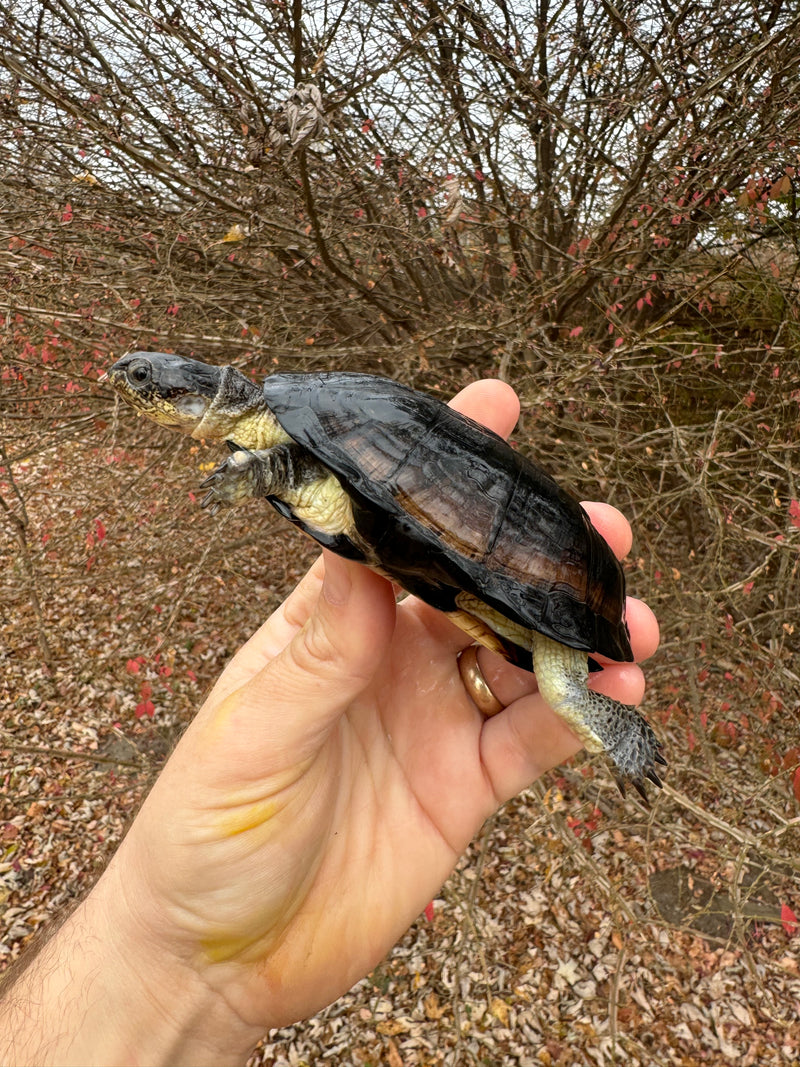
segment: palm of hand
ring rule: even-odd
[[[174,833],[170,857],[149,884],[150,900],[169,904],[163,927],[185,929],[188,958],[231,996],[237,988],[241,1014],[251,1021],[267,1010],[274,1026],[328,1003],[373,967],[433,896],[497,800],[480,757],[481,718],[464,691],[456,666],[456,653],[468,640],[424,605],[408,601],[399,607],[392,641],[375,674],[345,710],[292,721],[292,708],[275,696],[268,678],[231,690],[225,675],[185,736],[140,815],[162,822],[166,810]],[[278,648],[290,630],[298,634],[321,589],[322,568],[317,565],[253,643],[277,671],[288,651]],[[363,636],[392,628],[381,618],[394,612],[391,588],[375,575],[358,576],[379,589]],[[280,974],[302,972],[308,976],[301,991],[278,992]]]

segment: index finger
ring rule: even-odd
[[[503,437],[507,437],[518,421],[520,410],[520,403],[516,393],[510,385],[498,379],[481,379],[467,385],[449,401],[448,406],[473,419]]]
[[[452,408],[472,418],[501,436],[508,437],[519,418],[520,406],[519,399],[511,386],[498,379],[483,379],[469,384],[453,397],[449,404]],[[620,511],[611,505],[599,502],[585,501],[582,505],[591,519],[593,525],[609,544],[619,560],[625,557],[630,550],[632,542],[632,532],[629,524]]]

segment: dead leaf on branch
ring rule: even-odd
[[[443,214],[443,226],[454,226],[464,211],[465,207],[460,187],[460,178],[451,176],[444,180],[444,190],[447,198],[445,204]]]
[[[300,84],[294,89],[273,121],[268,132],[268,139],[274,149],[281,150],[288,144],[292,151],[305,142],[313,141],[322,137],[327,128],[321,92],[314,84]]]

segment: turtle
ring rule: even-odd
[[[657,765],[667,766],[658,739],[640,711],[587,688],[589,669],[598,669],[593,654],[624,662],[634,659],[625,617],[625,572],[575,497],[532,461],[499,436],[431,396],[389,378],[355,372],[273,373],[258,384],[232,366],[215,366],[175,354],[135,351],[119,359],[105,375],[113,389],[139,413],[196,439],[225,442],[231,453],[201,485],[208,491],[202,505],[212,510],[261,498],[322,546],[373,568],[448,617],[477,642],[536,673],[539,692],[592,753],[605,753],[623,795],[628,781],[647,802],[646,779],[661,788]]]

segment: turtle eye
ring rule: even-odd
[[[152,380],[152,368],[150,362],[146,360],[138,360],[131,363],[127,371],[127,375],[132,384],[136,386],[143,386]]]

